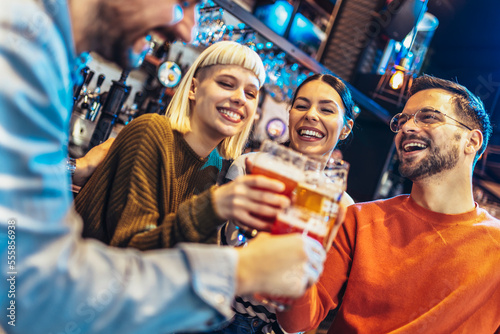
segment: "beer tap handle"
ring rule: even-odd
[[[142,104],[144,95],[142,91],[137,91],[134,97],[133,104],[136,105],[137,105],[138,109],[141,104]]]
[[[95,73],[94,71],[89,71],[88,74],[85,79],[82,89],[82,94],[84,94],[88,93],[88,87],[91,81],[92,80]]]
[[[105,76],[102,74],[101,73],[98,77],[97,81],[96,86],[95,92],[98,93],[100,93],[100,89],[105,79]]]
[[[89,71],[85,78],[83,85],[81,89],[80,95],[77,101],[77,104],[80,103],[80,109],[83,114],[88,114],[90,110],[90,105],[89,100],[90,98],[88,88],[89,84],[91,81],[93,77],[94,73],[93,71]]]
[[[134,98],[133,105],[135,110],[134,114],[129,116],[129,122],[133,119],[138,117],[144,114],[145,112],[145,110],[143,110],[142,105],[145,99],[144,94],[142,91],[138,91],[135,96]]]
[[[89,70],[90,70],[88,66],[82,69],[81,72],[80,72],[83,78],[80,84],[76,86],[75,85],[73,99],[73,100],[75,104],[78,100],[83,86],[88,74]]]
[[[86,118],[93,122],[96,119],[101,107],[101,87],[105,79],[105,76],[101,73],[98,77],[97,81],[96,86],[92,95],[92,102],[89,110],[86,116]]]

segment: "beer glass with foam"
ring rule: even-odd
[[[253,160],[252,174],[259,174],[281,181],[286,185],[283,194],[291,198],[294,191],[298,183],[304,179],[304,172],[308,158],[293,150],[278,143],[266,139],[262,144],[260,149]]]
[[[279,234],[294,232],[300,232],[309,235],[319,241],[328,250],[338,230],[339,225],[336,221],[339,204],[342,195],[346,189],[349,164],[344,161],[331,158],[327,161],[324,169],[310,169],[305,171],[305,177],[297,186],[292,208],[279,214],[272,228],[272,233]]]
[[[281,181],[285,184],[285,189],[282,194],[292,199],[294,191],[298,183],[304,179],[306,165],[308,158],[300,153],[278,143],[268,140],[264,140],[260,147],[259,151],[251,158],[252,166],[251,173],[255,175],[261,175]],[[238,237],[239,245],[244,245],[248,240],[257,234],[257,230],[246,230],[237,224],[237,222],[233,222],[235,227],[238,231]],[[275,222],[275,217],[270,217],[254,214],[254,216],[271,224]]]
[[[271,234],[301,233],[317,240],[328,250],[331,246],[340,226],[340,222],[336,221],[340,200],[346,188],[349,165],[346,161],[330,158],[326,162],[320,158],[309,158],[305,165],[303,176],[297,182],[291,206],[278,214],[272,227]],[[275,308],[279,311],[285,310],[291,304],[292,299],[273,296],[263,296],[259,295],[258,298],[262,303]]]

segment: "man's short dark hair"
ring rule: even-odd
[[[465,87],[455,82],[430,76],[425,74],[415,79],[410,89],[410,97],[420,91],[428,89],[442,89],[447,91],[453,95],[452,102],[454,103],[459,119],[464,123],[473,129],[479,129],[483,135],[483,143],[480,149],[477,153],[474,161],[474,165],[485,150],[492,132],[492,129],[489,116],[484,107],[484,105],[480,98],[473,94]]]

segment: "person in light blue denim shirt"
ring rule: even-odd
[[[159,0],[144,2],[137,0],[110,1],[56,0],[14,0],[2,2],[0,13],[0,169],[0,310],[0,329],[10,333],[165,333],[183,330],[204,330],[212,328],[233,314],[229,304],[236,293],[270,292],[283,284],[280,273],[297,244],[302,251],[292,254],[292,260],[301,265],[300,280],[286,289],[291,296],[303,293],[307,285],[317,280],[325,257],[316,244],[298,236],[285,239],[265,236],[242,251],[199,245],[182,245],[177,249],[144,253],[128,250],[110,248],[96,241],[80,239],[82,222],[71,207],[70,181],[65,169],[66,162],[69,119],[72,102],[72,90],[79,72],[75,62],[77,52],[94,50],[123,67],[129,67],[128,57],[151,29],[188,41],[192,37],[196,3]],[[258,271],[263,262],[267,265],[257,275],[252,270]]]

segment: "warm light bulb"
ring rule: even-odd
[[[400,89],[404,81],[404,72],[397,70],[391,77],[389,83],[390,87],[395,90]]]

